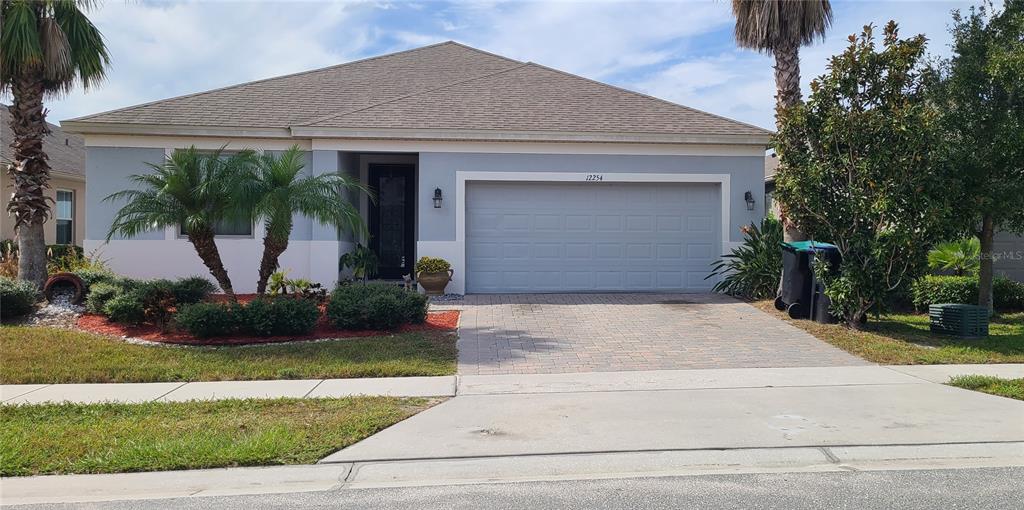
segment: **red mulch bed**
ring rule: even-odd
[[[321,339],[384,336],[404,332],[429,331],[452,331],[457,328],[460,311],[429,312],[425,324],[406,325],[395,331],[364,331],[342,330],[333,327],[325,317],[321,318],[316,328],[311,334],[302,336],[267,337],[236,336],[199,339],[182,332],[163,333],[154,325],[128,326],[110,322],[102,315],[84,314],[78,320],[77,325],[81,330],[104,335],[135,338],[162,343],[189,345],[239,345],[294,342]],[[254,298],[249,295],[239,295],[239,300],[245,302]]]

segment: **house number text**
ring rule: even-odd
[[[601,174],[587,174],[585,180],[588,181],[603,181],[603,175]]]

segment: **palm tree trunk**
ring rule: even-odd
[[[9,110],[11,114],[10,125],[14,139],[9,143],[13,153],[13,161],[7,170],[13,181],[14,191],[6,210],[14,217],[19,247],[18,277],[31,282],[41,289],[47,277],[46,262],[46,250],[43,226],[51,212],[44,191],[49,187],[50,169],[42,144],[45,136],[49,131],[45,119],[46,113],[42,103],[43,93],[42,77],[36,72],[27,72],[15,80],[11,87],[13,103]]]
[[[980,244],[980,252],[981,258],[979,268],[979,296],[978,305],[988,309],[990,316],[994,310],[993,296],[994,262],[993,258],[994,236],[995,231],[993,219],[990,214],[984,214],[982,224],[982,229],[979,236]]]
[[[774,69],[777,89],[776,104],[777,114],[781,111],[798,103],[801,99],[799,49],[799,43],[794,42],[783,47],[776,48],[774,52],[776,63]],[[776,115],[777,123],[780,118]]]
[[[206,229],[195,232],[190,230],[188,236],[189,240],[193,245],[197,253],[225,294],[233,302],[237,302],[229,277],[220,257],[218,248],[215,243],[215,237],[212,229]]]
[[[288,243],[287,236],[282,240],[276,238],[268,234],[263,239],[264,248],[259,271],[259,277],[257,287],[257,293],[261,295],[265,294],[267,283],[269,278],[277,269],[279,256],[287,249]]]
[[[776,114],[777,128],[781,130],[781,115],[782,111],[798,103],[801,99],[799,49],[799,42],[794,42],[783,47],[776,48],[774,54],[776,62],[774,69],[777,89],[776,102]],[[780,204],[780,215],[783,226],[784,241],[789,242],[805,240],[806,237],[793,222],[788,219],[784,205]]]

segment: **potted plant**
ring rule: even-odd
[[[376,274],[378,269],[378,260],[375,253],[369,248],[361,244],[357,244],[353,250],[341,256],[339,262],[339,267],[341,271],[349,267],[353,269],[352,277],[354,280],[365,281]]]
[[[416,278],[419,284],[423,286],[427,295],[443,295],[446,287],[452,277],[454,272],[449,262],[441,258],[423,256],[416,262]]]

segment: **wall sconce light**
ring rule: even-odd
[[[755,201],[751,191],[746,191],[744,196],[748,212],[749,211],[754,211]]]
[[[442,190],[439,188],[435,188],[433,196],[433,208],[440,208],[443,200],[442,194]]]

